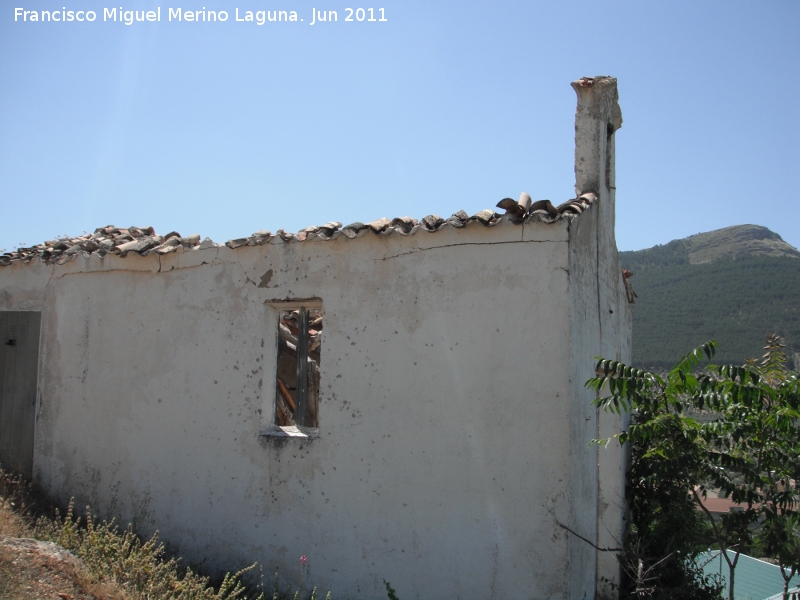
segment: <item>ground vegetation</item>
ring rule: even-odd
[[[144,541],[129,526],[121,530],[114,522],[98,521],[87,506],[83,517],[77,516],[71,503],[64,513],[54,506],[28,482],[18,476],[0,471],[0,597],[9,600],[31,600],[46,597],[81,600],[147,600],[155,598],[169,600],[244,600],[265,597],[257,589],[245,587],[242,578],[252,567],[224,577],[214,585],[210,577],[200,575],[177,559],[168,556],[156,533],[150,540]]]

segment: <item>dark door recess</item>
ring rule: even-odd
[[[32,470],[39,345],[39,337],[41,318],[41,312],[0,311],[0,468],[18,472],[28,478],[32,477]]]

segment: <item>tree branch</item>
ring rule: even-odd
[[[727,545],[723,543],[723,539],[718,529],[715,521],[709,510],[705,506],[697,493],[696,489],[692,486],[692,493],[702,511],[705,513],[709,520],[722,553],[728,565],[732,568],[731,562],[727,555]]]
[[[621,552],[624,550],[621,548],[603,548],[598,546],[586,538],[577,533],[571,529],[567,526],[558,521],[556,521],[559,526],[566,530],[573,535],[595,548],[596,550],[604,552]]]

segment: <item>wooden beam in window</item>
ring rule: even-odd
[[[306,306],[299,309],[298,322],[297,369],[297,383],[296,387],[297,403],[297,410],[295,416],[295,421],[298,426],[309,426],[308,422],[308,413],[307,409],[308,403],[308,357],[309,335],[309,314]]]

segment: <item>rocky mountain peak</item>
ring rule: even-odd
[[[710,262],[724,256],[733,256],[741,254],[776,256],[786,256],[800,258],[800,251],[784,241],[781,236],[765,227],[749,224],[729,227],[709,232],[701,233],[688,237],[683,240],[687,246],[689,263],[696,264]]]

